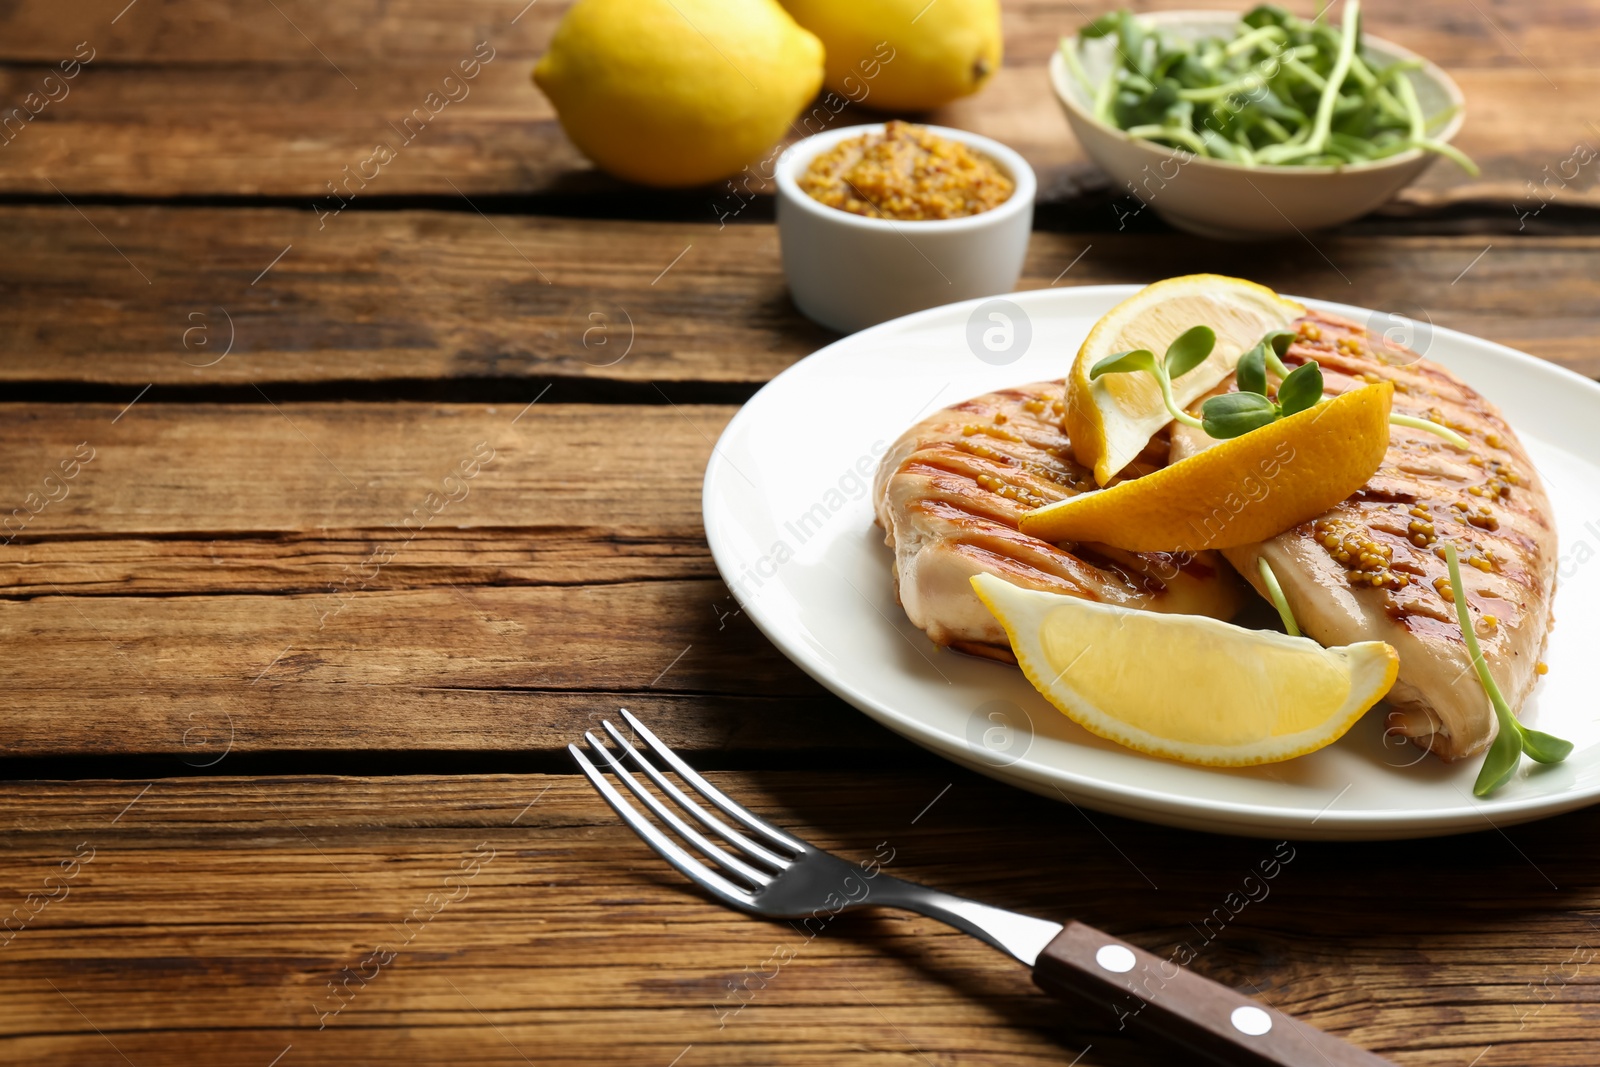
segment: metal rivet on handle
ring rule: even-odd
[[[1247,1005],[1235,1009],[1231,1015],[1231,1022],[1235,1029],[1244,1034],[1251,1036],[1260,1036],[1269,1032],[1273,1024],[1271,1017],[1266,1011],[1258,1007]]]
[[[1136,963],[1136,959],[1132,951],[1123,945],[1115,944],[1107,944],[1098,950],[1095,958],[1097,963],[1106,970],[1118,973],[1124,973],[1132,970]]]

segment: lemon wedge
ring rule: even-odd
[[[1087,335],[1068,376],[1065,428],[1078,461],[1093,470],[1098,484],[1105,485],[1134,459],[1170,419],[1154,377],[1143,374],[1107,374],[1091,382],[1089,372],[1096,362],[1113,353],[1142,349],[1162,354],[1178,336],[1197,324],[1213,328],[1217,344],[1204,362],[1173,382],[1174,400],[1184,410],[1233,372],[1241,355],[1257,344],[1265,333],[1289,328],[1307,309],[1259,284],[1226,276],[1202,274],[1170,278],[1147,286],[1103,315]]]
[[[1052,542],[1088,541],[1133,551],[1199,551],[1258,543],[1324,513],[1364,486],[1382,464],[1388,449],[1392,383],[1382,382],[1357,388],[1236,438],[1216,442],[1200,452],[1151,473],[1099,491],[1072,496],[1021,515],[1021,532]]]
[[[1389,644],[1373,641],[1326,649],[1308,639],[1246,629],[1204,617],[1162,614],[1118,607],[1054,593],[1022,589],[988,573],[970,579],[976,594],[1006,630],[1014,653],[1028,680],[1069,718],[1091,732],[1142,753],[1209,766],[1241,766],[1282,761],[1315,751],[1336,741],[1391,688],[1398,671],[1398,654]]]

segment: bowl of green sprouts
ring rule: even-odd
[[[1272,238],[1332,226],[1364,215],[1393,197],[1438,158],[1475,175],[1475,164],[1450,143],[1464,121],[1464,96],[1446,73],[1419,55],[1363,32],[1360,0],[1346,0],[1342,8],[1307,20],[1270,3],[1241,14],[1221,11],[1109,12],[1062,41],[1049,66],[1053,90],[1085,151],[1112,177],[1114,190],[1132,198],[1118,213],[1123,223],[1147,207],[1174,225],[1203,235],[1232,239]]]

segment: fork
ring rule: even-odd
[[[590,732],[583,735],[593,753],[640,805],[674,833],[677,841],[644,815],[575,743],[567,748],[583,772],[627,825],[662,858],[721,903],[768,919],[820,919],[862,907],[893,907],[918,913],[970,934],[1031,967],[1036,984],[1068,1002],[1093,1001],[1110,1010],[1121,1029],[1131,1026],[1182,1045],[1216,1063],[1257,1067],[1376,1067],[1390,1062],[1081,922],[1055,923],[979,903],[847,862],[779,829],[732,800],[694,770],[626,709],[619,709],[627,724],[655,757],[705,803],[697,803],[608,720],[601,725],[628,762]],[[672,802],[662,800],[629,769],[629,763]],[[743,832],[706,809],[707,804],[743,827]],[[708,838],[689,819],[730,846],[733,852]],[[696,857],[685,844],[716,865],[716,869]]]

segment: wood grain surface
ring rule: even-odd
[[[616,197],[626,188],[595,174],[566,139],[546,98],[528,82],[532,63],[544,50],[566,3],[482,0],[447,7],[423,2],[323,4],[294,0],[264,6],[240,0],[196,0],[125,7],[116,0],[92,0],[63,17],[41,4],[15,4],[0,21],[0,100],[15,107],[85,41],[96,56],[59,99],[0,150],[0,190],[48,196],[144,196],[273,195],[312,203],[384,141],[398,153],[361,197],[585,194]],[[1400,211],[1433,210],[1468,203],[1515,218],[1546,203],[1599,204],[1592,165],[1562,168],[1577,146],[1599,144],[1592,104],[1600,87],[1589,45],[1600,24],[1594,9],[1550,0],[1533,3],[1428,1],[1378,7],[1368,13],[1367,30],[1417,50],[1451,71],[1467,96],[1470,114],[1457,143],[1483,166],[1477,180],[1441,163],[1400,197]],[[1044,201],[1069,201],[1106,190],[1106,180],[1079,149],[1048,89],[1044,66],[1057,39],[1114,3],[1035,0],[1005,6],[1006,65],[982,92],[928,117],[998,137],[1023,153],[1041,174]],[[493,50],[493,60],[414,137],[395,129],[480,42]],[[731,209],[728,191],[721,186],[682,199],[708,221]],[[837,121],[876,121],[877,113],[852,106]],[[1193,6],[1188,0],[1136,8]]]
[[[16,501],[0,556],[0,641],[30,650],[10,663],[0,709],[0,754],[13,755],[162,754],[202,767],[220,752],[393,751],[556,752],[620,704],[658,715],[671,742],[695,749],[758,751],[882,749],[888,737],[827,694],[761,639],[715,573],[699,518],[700,479],[731,408],[691,406],[333,404],[175,405],[144,401],[132,406],[0,405],[0,425],[16,435],[0,453],[0,483]],[[65,480],[58,464],[72,456],[89,457]]]
[[[1591,1066],[1600,1043],[1594,964],[1600,882],[1585,847],[1599,814],[1416,844],[1284,844],[1166,830],[1023,794],[960,770],[874,725],[788,663],[736,609],[706,547],[698,494],[717,434],[755,388],[836,336],[799,318],[786,296],[768,198],[741,207],[725,186],[665,194],[625,186],[592,170],[527,77],[569,0],[91,0],[69,5],[0,3],[0,122],[75,56],[92,57],[37,117],[0,139],[0,1061],[32,1065],[570,1064],[727,1065],[1184,1064],[1038,992],[1025,970],[968,937],[903,914],[847,915],[816,936],[712,906],[628,833],[571,767],[563,746],[626,705],[758,811],[847,858],[885,860],[894,874],[1056,920],[1082,919],[1165,957],[1188,945],[1200,972],[1410,1067]],[[1085,160],[1048,92],[1043,70],[1058,37],[1112,4],[1003,0],[1006,66],[983,92],[928,117],[1006,140],[1040,170],[1041,206],[1021,288],[1137,282],[1198,270],[1246,275],[1286,292],[1394,311],[1424,324],[1473,332],[1596,377],[1597,171],[1563,164],[1596,141],[1600,5],[1482,0],[1369,5],[1367,29],[1430,56],[1457,77],[1470,103],[1461,145],[1484,166],[1475,180],[1442,163],[1378,214],[1329,234],[1237,247],[1173,234]],[[399,128],[461,62],[481,56],[469,93],[410,131]],[[382,141],[400,149],[342,211],[328,193]]]
[[[10,300],[0,328],[0,381],[60,384],[51,399],[83,399],[74,382],[120,387],[91,395],[121,405],[154,382],[150,400],[176,396],[163,388],[230,389],[228,397],[255,403],[291,396],[354,396],[369,382],[410,399],[472,394],[523,403],[555,379],[552,401],[593,396],[651,404],[701,399],[736,400],[836,336],[798,316],[782,279],[775,226],[635,222],[431,211],[351,212],[320,230],[310,214],[286,209],[100,207],[0,208],[14,254],[0,258],[0,289]],[[1263,245],[1231,245],[1171,233],[1039,234],[1034,234],[1020,289],[1147,281],[1197,270],[1244,275],[1281,291],[1400,313],[1422,323],[1421,348],[1432,325],[1476,333],[1594,376],[1600,359],[1592,343],[1594,292],[1590,273],[1600,236],[1321,234]]]
[[[259,1067],[328,1062],[442,1064],[843,1064],[1184,1064],[1182,1057],[1152,1055],[1088,1012],[1073,1012],[1035,990],[1025,969],[968,937],[900,912],[843,915],[816,934],[738,915],[707,901],[627,832],[582,780],[567,774],[466,777],[207,779],[6,785],[0,852],[13,908],[29,893],[55,896],[0,946],[0,1057],[17,1064]],[[1599,1034],[1591,969],[1600,886],[1587,856],[1569,845],[1597,830],[1593,813],[1435,842],[1351,845],[1216,839],[1082,812],[962,773],[905,775],[881,768],[871,778],[818,771],[714,774],[720,787],[813,842],[857,861],[878,857],[893,874],[1056,920],[1078,917],[1165,957],[1188,944],[1197,970],[1410,1067],[1589,1064]],[[1514,957],[1490,948],[1515,938]]]

